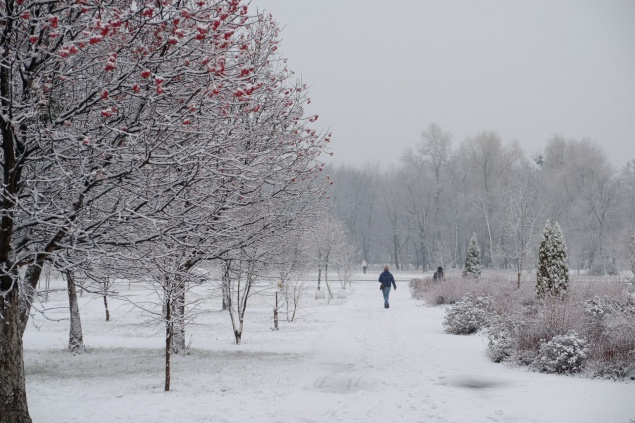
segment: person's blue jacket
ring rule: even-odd
[[[387,270],[385,270],[380,274],[379,279],[378,279],[380,283],[384,283],[385,286],[389,287],[392,285],[396,290],[396,286],[394,278],[392,274]]]

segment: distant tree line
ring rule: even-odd
[[[362,259],[374,264],[391,263],[394,268],[428,270],[441,266],[462,268],[472,234],[476,233],[484,267],[522,269],[535,266],[540,235],[547,221],[558,222],[567,241],[570,268],[597,274],[609,274],[628,269],[628,233],[635,224],[635,159],[618,171],[609,161],[601,146],[589,140],[576,140],[555,136],[548,141],[544,150],[528,157],[517,141],[505,144],[495,132],[483,131],[453,147],[452,136],[436,124],[431,124],[422,134],[422,139],[417,145],[405,151],[400,162],[387,168],[371,163],[361,167],[345,165],[331,166],[328,170],[334,184],[332,191],[333,204],[332,213],[346,225],[350,236],[359,247]]]

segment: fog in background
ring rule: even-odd
[[[270,11],[283,27],[281,47],[290,67],[311,86],[312,108],[309,112],[320,114],[319,124],[333,132],[333,163],[357,165],[368,162],[395,163],[402,157],[403,150],[421,141],[421,132],[434,122],[451,133],[454,146],[484,130],[497,132],[505,144],[517,139],[529,157],[542,148],[553,135],[577,139],[589,138],[602,146],[613,164],[619,168],[635,156],[635,0],[589,1],[460,1],[403,0],[392,2],[369,0],[253,0],[251,7]]]

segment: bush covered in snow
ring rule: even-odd
[[[469,293],[459,301],[447,308],[443,322],[446,332],[454,334],[469,334],[477,332],[488,324],[491,313],[487,310],[491,301],[488,297],[478,297],[474,299]]]
[[[492,361],[498,363],[508,360],[512,355],[514,351],[512,340],[512,335],[507,327],[501,319],[498,318],[493,320],[492,324],[488,328],[487,332],[488,342],[487,353]]]
[[[540,348],[538,355],[534,360],[530,367],[541,372],[552,373],[575,373],[581,370],[587,358],[588,348],[588,341],[579,337],[575,331],[570,331],[564,335],[557,335],[547,342],[542,342]]]
[[[412,296],[418,299],[424,300],[427,304],[432,305],[454,304],[462,298],[466,292],[466,280],[460,278],[455,276],[446,276],[445,280],[438,282],[431,279],[413,279],[410,283],[410,288]],[[468,282],[471,287],[471,283],[477,283],[477,280],[471,280]]]
[[[635,299],[631,297],[622,298],[613,296],[595,296],[592,298],[585,301],[585,310],[588,315],[596,319],[601,320],[611,315],[617,315],[621,314],[630,315],[635,318]]]
[[[628,291],[623,279],[607,277],[600,278],[587,276],[572,277],[566,296],[547,295],[542,299],[536,299],[534,283],[527,281],[517,290],[515,280],[499,272],[487,272],[478,279],[449,277],[443,282],[422,284],[416,292],[417,297],[423,299],[430,305],[449,304],[443,324],[447,332],[458,334],[473,333],[486,326],[487,352],[492,361],[536,366],[540,357],[545,358],[546,341],[574,330],[582,340],[586,341],[586,363],[583,370],[588,376],[616,379],[635,379],[635,300]],[[487,298],[487,304],[479,306],[475,303],[479,297]]]

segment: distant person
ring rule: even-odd
[[[444,274],[443,269],[440,265],[437,270],[433,275],[433,280],[435,281],[439,281],[444,280]]]
[[[391,288],[391,284],[395,290],[397,289],[393,275],[389,271],[389,267],[386,265],[383,272],[380,275],[378,280],[381,284],[379,289],[382,290],[384,299],[384,308],[389,308],[389,296]]]
[[[364,259],[361,264],[362,265],[363,273],[364,274],[366,274],[367,267],[367,263]]]

